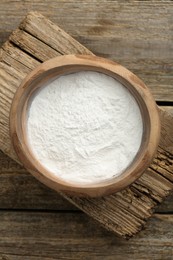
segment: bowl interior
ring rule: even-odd
[[[32,150],[28,141],[26,128],[27,122],[27,111],[31,101],[35,93],[38,89],[43,87],[58,76],[62,75],[66,75],[73,72],[86,71],[94,71],[101,72],[114,78],[122,83],[131,93],[135,98],[140,109],[141,114],[143,121],[143,132],[141,144],[140,148],[131,164],[121,173],[121,176],[119,176],[92,184],[72,184],[71,182],[67,182],[56,176],[52,173],[45,169],[44,166],[37,161],[37,167],[39,167],[39,171],[44,172],[51,177],[56,179],[62,183],[65,183],[69,185],[89,187],[93,185],[98,187],[104,184],[104,185],[112,183],[116,181],[120,178],[122,178],[127,174],[131,167],[134,167],[134,164],[138,162],[138,160],[143,152],[146,148],[149,134],[150,130],[150,122],[147,110],[145,104],[141,98],[138,93],[129,82],[115,74],[113,74],[109,71],[103,70],[97,67],[92,67],[70,66],[64,74],[63,71],[58,71],[54,69],[41,75],[38,79],[34,81],[32,87],[28,89],[29,93],[22,112],[22,117],[19,117],[22,119],[19,125],[23,124],[22,131],[23,138],[25,145],[25,150],[28,150],[28,152],[32,161],[35,161],[35,157],[33,154]]]

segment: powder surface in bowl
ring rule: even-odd
[[[107,180],[119,175],[129,166],[135,157],[140,147],[142,138],[143,128],[143,124],[140,110],[136,101],[129,91],[119,82],[113,78],[102,73],[89,71],[81,71],[56,78],[51,82],[34,93],[29,105],[27,119],[27,131],[28,139],[32,152],[37,160],[48,170],[54,175],[70,183],[85,184],[97,183],[101,181]]]

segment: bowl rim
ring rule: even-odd
[[[10,112],[10,135],[14,149],[19,159],[23,164],[35,177],[48,186],[58,191],[61,191],[71,195],[97,197],[112,194],[121,190],[128,186],[141,176],[143,172],[147,169],[155,154],[160,138],[160,121],[158,108],[151,93],[144,83],[133,73],[117,63],[107,59],[95,56],[87,55],[64,55],[46,61],[34,69],[23,81],[17,90],[13,99]],[[43,83],[53,77],[80,71],[86,70],[101,72],[113,77],[122,83],[131,93],[135,98],[140,108],[144,126],[142,140],[142,144],[133,162],[126,168],[124,172],[117,177],[97,183],[84,185],[71,183],[62,180],[50,172],[35,158],[27,142],[26,125],[26,112],[29,100],[33,93],[37,88],[41,87]]]

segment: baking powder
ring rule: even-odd
[[[36,92],[32,99],[28,112],[27,131],[28,129],[28,138],[33,154],[40,163],[55,176],[57,176],[68,182],[80,184],[86,184],[97,183],[112,178],[121,174],[129,165],[133,160],[140,148],[143,130],[142,117],[137,102],[126,88],[119,82],[111,77],[101,73],[89,71],[83,71],[59,77]]]

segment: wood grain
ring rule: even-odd
[[[172,179],[172,156],[173,144],[172,135],[173,131],[172,116],[162,111],[162,142],[153,166],[134,184],[129,188],[120,193],[107,197],[98,200],[94,199],[87,199],[71,198],[64,195],[67,199],[104,225],[107,229],[111,230],[124,237],[129,237],[139,231],[145,223],[146,219],[152,214],[152,210],[158,203],[162,201],[163,197],[167,196],[173,188]],[[0,130],[2,134],[1,143],[1,149],[13,158],[16,159],[15,155],[11,148],[8,131],[8,122],[10,106],[12,98],[16,89],[19,85],[26,73],[19,70],[17,62],[13,63],[14,67],[10,67],[6,61],[6,55],[4,59],[3,57],[0,66],[0,72],[2,76],[0,79],[1,92],[0,113],[1,117]],[[33,21],[36,16],[41,16],[33,12]],[[42,39],[36,39],[45,43],[45,37]],[[30,23],[31,18],[27,22],[32,26],[34,25]],[[31,43],[30,49],[34,49],[34,47]],[[29,53],[24,50],[25,54],[29,55]],[[57,34],[59,31],[59,27],[57,27]],[[19,47],[22,51],[23,45]],[[158,164],[158,168],[153,168]],[[33,37],[29,30],[28,33]],[[15,44],[12,41],[12,46]],[[75,49],[76,45],[72,47]],[[19,60],[16,57],[15,60]],[[34,58],[33,55],[30,57]]]
[[[21,166],[6,155],[1,151],[0,152],[0,209],[16,209],[41,210],[45,211],[50,210],[59,211],[66,210],[64,211],[75,210],[79,210],[56,192],[50,189],[38,181]],[[173,193],[171,197],[170,195],[157,209],[156,207],[156,212],[161,212],[167,213],[165,212],[173,213]]]
[[[30,54],[36,58],[34,59],[38,59],[38,61],[45,61],[47,58],[48,55],[51,59],[52,58],[56,56],[59,56],[60,54],[59,52],[53,49],[47,45],[43,42],[38,40],[38,39],[31,36],[31,35],[24,31],[19,29],[17,29],[11,34],[9,39],[12,42],[24,51]]]
[[[61,213],[44,213],[44,218],[42,212],[21,212],[1,211],[0,218],[0,228],[1,232],[0,243],[0,259],[5,260],[21,260],[25,259],[32,260],[47,260],[64,259],[77,260],[86,259],[99,260],[132,259],[145,260],[149,259],[156,260],[172,260],[173,250],[173,239],[172,241],[173,231],[172,227],[173,221],[173,215],[157,215],[149,221],[147,228],[134,238],[128,241],[126,241],[113,235],[97,225],[85,215],[81,213],[69,213],[65,214]]]
[[[22,209],[45,210],[43,211],[52,210],[59,211],[65,210],[69,211],[70,210],[78,210],[70,203],[56,192],[55,192],[39,182],[21,166],[17,163],[11,159],[0,150],[0,209]]]
[[[65,1],[45,0],[44,3],[40,0],[31,1],[5,0],[0,0],[0,43],[2,44],[8,37],[12,30],[14,30],[29,10],[36,10],[47,16],[71,35],[78,40],[94,53],[98,55],[110,58],[126,66],[144,80],[145,83],[149,86],[157,100],[164,101],[173,101],[173,95],[172,84],[173,80],[172,68],[173,52],[173,44],[172,46],[173,32],[172,28],[173,20],[173,1],[160,1],[156,0],[152,1],[110,1],[104,0],[84,1],[80,0],[76,1],[71,0]]]

